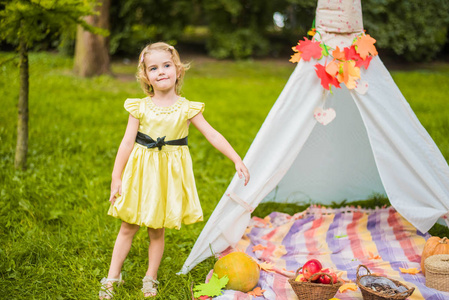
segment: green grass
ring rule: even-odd
[[[121,221],[107,215],[110,177],[116,152],[125,130],[128,113],[122,108],[126,97],[143,97],[136,81],[106,76],[89,79],[76,78],[71,71],[72,59],[53,54],[35,53],[30,56],[30,126],[28,168],[25,172],[15,171],[13,167],[17,117],[18,77],[17,66],[12,63],[0,66],[0,97],[2,105],[0,118],[0,299],[93,299],[97,297],[100,279],[107,274],[113,245]],[[202,60],[192,60],[192,69],[188,71],[183,94],[189,99],[206,103],[205,118],[226,137],[241,155],[245,154],[271,107],[282,90],[295,65],[270,61],[244,61],[238,62]],[[447,160],[449,156],[447,95],[449,80],[447,68],[422,71],[394,72],[394,79]],[[166,230],[166,248],[159,272],[160,287],[158,299],[190,299],[190,284],[202,282],[214,263],[214,258],[206,260],[186,275],[176,277],[205,222],[182,227],[180,231]],[[206,220],[209,217],[233,176],[234,170],[232,163],[211,146],[193,127],[189,139],[198,190]],[[140,291],[142,278],[146,270],[148,239],[143,228],[136,236],[132,248],[123,268],[126,284],[117,290],[117,299],[143,299]],[[263,217],[274,209],[292,213],[306,207],[264,204],[258,207],[256,214]],[[117,63],[112,67],[114,71],[132,78],[134,66]],[[377,198],[363,203],[367,207],[388,203],[386,199]],[[0,61],[10,55],[1,53]]]

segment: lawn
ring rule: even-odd
[[[113,70],[117,77],[105,76],[88,79],[76,78],[71,71],[73,59],[54,54],[34,53],[30,56],[30,125],[28,169],[22,173],[13,169],[17,117],[18,71],[16,64],[10,63],[0,66],[0,96],[2,105],[0,119],[0,299],[96,299],[100,279],[107,275],[112,248],[121,221],[107,215],[110,179],[115,156],[126,126],[128,114],[123,108],[123,101],[129,97],[144,97],[138,85],[133,79],[134,64],[114,63]],[[192,58],[192,67],[187,74],[183,94],[188,99],[206,103],[205,118],[229,140],[236,150],[243,157],[294,68],[292,64],[275,61],[217,61]],[[394,71],[393,77],[424,126],[429,132],[447,160],[449,160],[449,107],[446,102],[449,89],[448,65],[436,68],[408,71]],[[159,299],[190,299],[191,284],[202,282],[214,263],[212,258],[200,264],[187,275],[177,276],[205,222],[166,231],[166,248],[159,272]],[[198,190],[206,221],[234,175],[233,164],[216,150],[192,126],[189,140]],[[148,239],[143,228],[136,236],[123,270],[125,285],[117,291],[117,299],[144,299],[140,291],[142,278],[146,270]],[[268,205],[259,207],[255,214],[263,217],[273,208]],[[387,203],[387,199],[372,199],[366,206],[380,202]],[[285,206],[283,211],[292,212],[302,208]],[[0,52],[0,62],[11,55]]]

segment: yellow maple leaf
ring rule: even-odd
[[[263,292],[267,291],[260,288],[261,287],[256,287],[255,289],[247,293],[247,294],[255,297],[259,296],[263,296]]]
[[[252,247],[252,251],[254,252],[258,250],[264,250],[268,247],[266,247],[260,244],[257,245]]]
[[[273,268],[274,266],[273,264],[265,262],[259,264],[260,269],[265,271],[268,272],[274,272]]]
[[[342,293],[343,293],[347,291],[348,290],[355,291],[359,288],[358,287],[355,283],[349,282],[351,283],[346,283],[341,286],[340,285],[339,292]]]
[[[407,269],[399,267],[400,271],[403,273],[410,274],[414,275],[420,272],[421,271],[416,268],[409,268]]]
[[[362,59],[366,59],[366,57],[370,54],[374,56],[378,54],[378,53],[374,45],[374,43],[377,41],[369,35],[365,34],[367,35],[363,35],[357,39],[354,43],[356,47],[356,51],[360,56]]]

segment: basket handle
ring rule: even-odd
[[[310,280],[317,275],[325,275],[329,277],[330,279],[331,286],[335,285],[334,284],[333,282],[333,278],[330,274],[323,272],[319,272],[315,273],[309,277],[308,281],[309,283],[313,282]],[[338,280],[337,281],[338,283]]]
[[[358,280],[360,278],[359,271],[360,267],[364,267],[366,270],[369,276],[370,274],[371,276],[371,273],[367,266],[360,264],[362,265],[360,265],[357,267],[356,276]]]
[[[295,273],[295,278],[299,275],[301,270],[302,270],[302,267],[301,267],[297,269]]]

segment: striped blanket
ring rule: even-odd
[[[267,271],[262,270],[258,286],[264,291],[262,296],[252,296],[236,291],[224,290],[222,295],[215,298],[221,300],[270,299],[270,300],[298,299],[287,280],[301,266],[309,259],[316,258],[321,262],[324,268],[332,268],[341,273],[344,280],[356,282],[356,269],[361,264],[367,266],[372,273],[398,280],[410,287],[415,287],[415,291],[409,299],[449,299],[449,293],[441,292],[425,286],[425,278],[421,272],[415,275],[402,273],[399,268],[416,268],[420,270],[421,255],[425,242],[429,235],[421,233],[395,211],[393,207],[372,209],[351,208],[331,209],[316,206],[312,206],[305,211],[292,216],[274,211],[264,219],[253,217],[243,237],[236,247],[240,251],[245,252],[267,267]],[[362,293],[358,289],[354,291],[348,290],[342,293],[338,292],[335,297],[341,299],[362,299]],[[359,275],[366,275],[366,270],[361,268]],[[235,249],[228,249],[221,254],[222,256]]]

